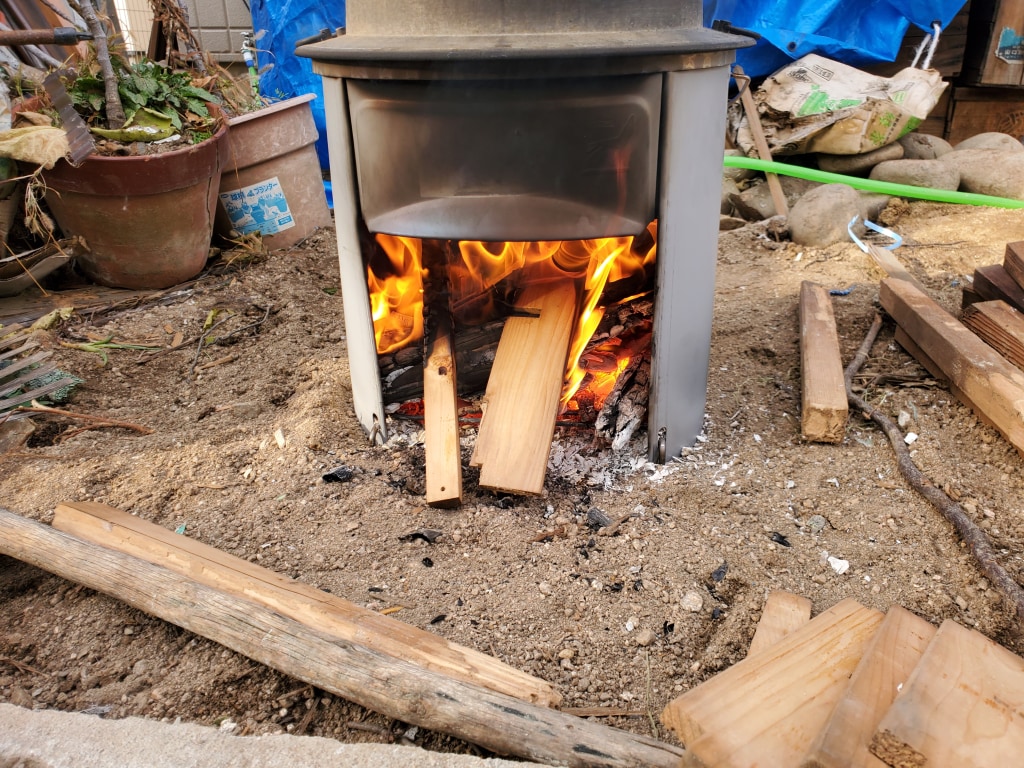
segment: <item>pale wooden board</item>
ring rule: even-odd
[[[801,764],[802,768],[886,768],[884,764],[869,751],[869,744],[877,725],[896,697],[902,685],[906,683],[937,630],[935,626],[900,606],[892,606],[878,631],[872,639],[853,675],[845,692],[810,748],[808,755]]]
[[[1024,315],[1003,301],[976,302],[964,309],[961,316],[962,322],[976,334],[1018,368],[1024,368]]]
[[[743,660],[672,701],[662,713],[662,722],[680,738],[694,758],[709,766],[797,766],[841,696],[871,637],[881,623],[884,615],[849,598],[827,610],[764,651]]]
[[[546,682],[515,669],[485,654],[449,642],[441,637],[367,609],[214,548],[117,509],[99,503],[77,502],[60,504],[56,509],[53,527],[87,541],[125,553],[191,578],[203,584],[261,604],[319,631],[422,666],[458,679],[546,706],[556,706],[561,696]]]
[[[872,751],[891,765],[926,765],[930,768],[986,768],[1021,765],[1024,760],[1024,660],[986,637],[947,619],[942,624],[902,691],[881,721],[872,744]]]
[[[809,281],[802,281],[800,290],[799,307],[802,397],[801,434],[804,439],[817,442],[838,443],[844,439],[849,412],[836,323],[830,296],[824,287]]]
[[[462,493],[461,453],[456,384],[456,368],[451,325],[447,317],[436,321],[438,328],[424,368],[424,410],[426,491],[425,496],[428,505],[436,507],[456,506],[461,503]]]
[[[797,629],[805,625],[810,619],[812,604],[808,598],[791,593],[777,590],[769,593],[754,635],[747,653],[749,657],[767,649]]]
[[[951,384],[964,394],[976,413],[990,422],[1019,451],[1024,450],[1024,373],[1006,360],[916,286],[905,281],[890,278],[882,281],[880,291],[881,304],[920,349],[948,378]]]
[[[496,354],[483,400],[484,408],[472,464],[481,467],[479,483],[480,487],[516,493],[542,493],[568,355],[570,338],[576,314],[577,287],[574,281],[562,279],[556,281],[536,282],[528,286],[517,303],[520,308],[539,308],[539,317],[511,317],[507,320]]]

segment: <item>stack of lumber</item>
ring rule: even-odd
[[[948,382],[951,392],[983,421],[996,429],[1020,452],[1024,453],[1024,373],[1020,366],[1024,359],[1024,315],[1004,298],[992,298],[981,292],[997,282],[980,282],[976,273],[974,287],[981,300],[968,304],[961,321],[942,307],[888,255],[889,262],[877,259],[889,275],[880,285],[880,304],[897,323],[896,341],[938,379]],[[1024,285],[1024,242],[1008,244],[1003,270],[1019,291]]]
[[[974,273],[972,285],[963,289],[963,304],[965,308],[974,302],[1001,300],[1020,311],[1024,311],[1024,241],[1007,244],[1003,263],[978,267]]]
[[[796,766],[814,768],[937,766],[994,766],[1015,764],[1024,746],[1024,660],[979,633],[948,619],[938,628],[898,605],[883,614],[848,598],[809,620],[810,606],[805,599],[784,593],[770,594],[747,658],[670,702],[661,719],[684,743],[687,753],[679,765],[684,768]]]

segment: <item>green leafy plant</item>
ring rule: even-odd
[[[156,140],[187,129],[195,133],[196,141],[211,134],[210,127],[214,121],[206,104],[219,101],[214,94],[195,84],[188,72],[170,69],[158,63],[146,60],[129,67],[119,57],[112,60],[117,81],[117,90],[125,116],[125,123],[119,128],[107,127],[107,100],[104,80],[92,61],[84,61],[80,73],[66,84],[74,107],[86,120],[94,132],[107,138],[125,141]]]

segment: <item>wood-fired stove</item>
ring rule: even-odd
[[[640,234],[653,219],[658,219],[657,267],[648,423],[649,457],[660,462],[692,444],[702,429],[707,385],[728,77],[735,49],[752,41],[701,27],[701,3],[668,0],[348,0],[346,29],[335,38],[298,48],[323,78],[335,217],[354,408],[363,428],[384,437],[385,420],[360,231],[425,238],[495,241],[577,239]]]

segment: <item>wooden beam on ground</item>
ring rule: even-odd
[[[961,315],[962,322],[978,336],[1018,368],[1024,369],[1024,314],[1002,301],[987,301],[973,304],[964,309]]]
[[[882,621],[883,615],[848,598],[827,610],[764,651],[748,657],[672,701],[662,713],[662,722],[673,731],[687,747],[687,754],[706,766],[797,766],[841,696],[868,643]]]
[[[437,322],[424,369],[424,416],[426,467],[426,500],[428,505],[435,507],[457,507],[462,501],[462,477],[455,360],[450,319],[446,318]]]
[[[784,591],[772,591],[767,597],[763,610],[747,653],[747,658],[767,649],[809,621],[812,607],[811,601],[805,597]]]
[[[872,639],[854,673],[845,692],[812,745],[807,756],[801,764],[801,768],[884,768],[884,764],[868,750],[878,724],[915,668],[938,629],[934,625],[899,606],[893,606],[887,613],[878,631]]]
[[[101,503],[77,502],[57,505],[52,527],[89,542],[115,550],[192,578],[207,586],[258,603],[316,631],[349,642],[358,643],[377,653],[408,661],[445,675],[545,706],[557,706],[561,697],[550,684],[477,651],[451,643],[442,637],[362,607],[152,523]]]
[[[803,439],[816,442],[838,443],[843,441],[848,417],[848,403],[836,324],[831,299],[827,290],[822,286],[809,281],[803,281],[800,288],[799,309],[802,395],[801,432]]]
[[[1011,364],[918,288],[906,281],[888,278],[881,282],[880,303],[925,354],[945,373],[952,385],[966,396],[974,411],[992,424],[1019,451],[1024,452],[1024,373]]]
[[[214,641],[295,678],[397,720],[464,739],[499,754],[514,755],[545,764],[590,767],[648,766],[675,768],[685,751],[648,737],[618,730],[476,686],[317,631],[274,610],[115,550],[100,547],[0,508],[0,552],[114,597],[134,607]]]
[[[1024,289],[1024,241],[1019,241],[1006,244],[1003,265],[1008,274],[1018,287]]]
[[[756,150],[761,160],[772,161],[773,158],[764,133],[757,108],[751,92],[751,82],[739,65],[733,64],[733,72],[737,79],[741,102],[748,121]],[[789,215],[788,204],[778,176],[772,173],[766,173],[766,177],[776,214],[785,216]]]
[[[979,267],[975,269],[972,288],[984,300],[1002,300],[1013,306],[1019,310],[1024,311],[1024,290],[1010,276],[1003,265],[997,264]]]
[[[880,247],[872,243],[866,244],[868,254],[872,260],[888,277],[902,279],[920,287],[920,284],[894,255],[892,251]]]
[[[1024,660],[976,631],[970,630],[951,620],[945,620],[901,692],[880,722],[871,746],[872,752],[889,765],[970,768],[1019,765],[1024,753]]]
[[[520,309],[539,309],[539,317],[508,317],[496,354],[483,400],[484,410],[471,463],[481,468],[479,482],[480,487],[515,493],[538,494],[542,492],[568,356],[570,340],[576,315],[577,289],[575,281],[564,279],[529,283],[515,306]]]

